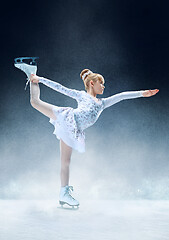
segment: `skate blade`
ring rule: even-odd
[[[14,59],[15,64],[22,63],[26,63],[30,65],[37,65],[37,64],[36,60],[40,58],[38,57],[18,57]]]
[[[63,207],[63,205],[67,205],[71,207],[73,208],[66,208],[67,209],[72,209],[77,210],[79,208],[79,204],[77,205],[71,205],[65,202],[61,201],[59,201],[59,203],[61,206],[61,208],[64,208],[66,207]]]

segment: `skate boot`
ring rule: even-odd
[[[25,91],[30,80],[30,75],[32,74],[36,74],[37,70],[37,65],[36,61],[37,57],[21,57],[19,58],[15,58],[14,61],[15,61],[14,66],[19,69],[23,71],[27,76],[27,80],[25,88]],[[26,60],[28,63],[23,62]]]
[[[73,191],[73,187],[72,186],[68,186],[68,185],[64,187],[61,187],[60,193],[59,202],[63,208],[64,203],[65,204],[67,204],[73,208],[76,206],[77,207],[79,206],[79,202],[72,197],[71,195],[71,191]]]

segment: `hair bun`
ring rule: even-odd
[[[94,73],[92,71],[88,69],[84,69],[80,74],[81,79],[84,81],[87,76],[92,73]]]

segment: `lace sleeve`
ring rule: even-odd
[[[54,90],[55,90],[72,98],[77,99],[81,96],[81,91],[76,90],[74,89],[70,89],[62,85],[61,84],[50,80],[42,77],[40,77],[39,82],[42,83],[47,86],[53,89]]]
[[[143,97],[142,93],[145,91],[127,91],[129,92],[124,92],[113,95],[107,98],[102,98],[104,105],[104,109],[109,107],[123,100],[127,99],[131,99],[136,98]]]

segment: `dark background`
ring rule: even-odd
[[[56,144],[55,136],[51,136],[53,128],[47,123],[47,119],[31,107],[29,103],[29,88],[24,92],[26,76],[12,65],[15,57],[24,56],[38,56],[38,75],[43,76],[58,82],[68,87],[80,90],[85,88],[79,74],[85,67],[103,75],[105,79],[105,89],[103,97],[107,97],[122,91],[152,89],[158,88],[160,92],[151,98],[141,98],[134,100],[128,100],[106,109],[93,128],[87,129],[86,150],[85,154],[74,153],[74,158],[81,158],[72,164],[72,177],[75,183],[85,184],[73,177],[73,171],[77,171],[82,163],[84,177],[90,179],[89,184],[101,185],[97,181],[100,177],[109,182],[115,182],[122,178],[126,184],[121,184],[121,189],[127,189],[124,194],[128,193],[129,186],[133,186],[131,195],[135,197],[135,191],[146,183],[150,186],[143,190],[142,196],[162,198],[168,198],[168,173],[169,167],[168,163],[169,153],[168,146],[169,136],[168,132],[169,104],[168,88],[169,84],[169,5],[168,1],[132,0],[114,0],[110,1],[98,0],[79,0],[33,1],[16,1],[6,1],[1,8],[1,81],[0,112],[1,120],[0,124],[1,134],[0,140],[1,154],[0,158],[1,164],[1,197],[17,197],[24,194],[20,182],[26,177],[41,182],[42,177],[45,183],[55,166],[53,162],[59,154],[59,148]],[[76,103],[70,99],[41,85],[41,99],[59,106],[67,106],[76,107]],[[112,180],[112,172],[107,173],[112,168],[115,173],[120,174]],[[155,191],[152,185],[155,180],[158,185],[160,190]],[[93,159],[98,151],[100,158]],[[96,172],[90,171],[97,165]],[[59,181],[54,178],[49,182]],[[44,170],[48,169],[47,174]]]

